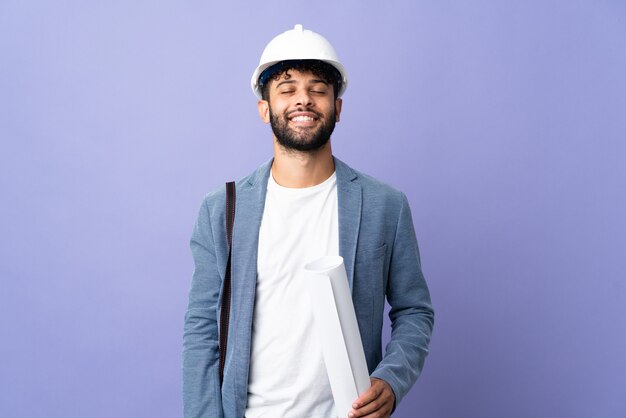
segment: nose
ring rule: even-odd
[[[308,89],[299,89],[297,94],[296,97],[296,105],[301,106],[309,107],[312,106],[312,102],[310,93],[309,93]]]

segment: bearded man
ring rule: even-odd
[[[223,381],[220,381],[218,325],[229,249],[225,222],[225,187],[206,195],[190,242],[195,264],[185,322],[183,361],[183,389],[185,417],[344,417],[345,411],[336,411],[321,351],[313,329],[310,303],[303,279],[303,265],[322,256],[337,255],[343,257],[372,386],[355,400],[348,417],[388,417],[419,376],[428,350],[434,319],[428,288],[422,274],[417,244],[406,195],[352,168],[333,156],[330,137],[340,117],[343,93],[347,86],[347,73],[327,39],[298,25],[270,41],[252,78],[260,118],[273,129],[274,158],[236,183],[237,202],[232,240],[231,271],[233,277],[230,304],[228,342],[223,364]],[[389,303],[392,334],[383,354],[381,340],[385,299]]]

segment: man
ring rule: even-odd
[[[426,356],[434,319],[429,293],[421,271],[418,250],[407,199],[403,194],[353,169],[332,156],[330,137],[341,113],[342,95],[347,85],[347,74],[330,43],[321,36],[298,25],[270,41],[252,78],[252,88],[257,95],[259,115],[273,130],[274,158],[236,184],[236,210],[232,249],[232,284],[228,339],[222,386],[219,379],[218,321],[228,249],[225,225],[225,188],[206,196],[190,242],[195,264],[185,324],[183,364],[183,386],[185,417],[333,417],[346,414],[335,410],[319,344],[312,330],[312,314],[302,278],[302,266],[326,254],[343,256],[371,380],[371,388],[356,398],[348,417],[387,417],[419,376]],[[391,307],[392,335],[383,357],[381,339],[385,296]]]

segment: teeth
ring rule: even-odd
[[[293,118],[292,117],[292,121],[299,122],[306,122],[315,120],[312,117],[308,116],[297,116]]]

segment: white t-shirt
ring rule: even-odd
[[[303,265],[325,255],[338,255],[338,217],[336,175],[335,174],[319,185],[308,188],[286,188],[278,185],[270,174],[259,237],[256,294],[254,312],[246,418],[269,417],[334,417],[334,403],[319,344],[314,333],[309,297],[302,276]]]

